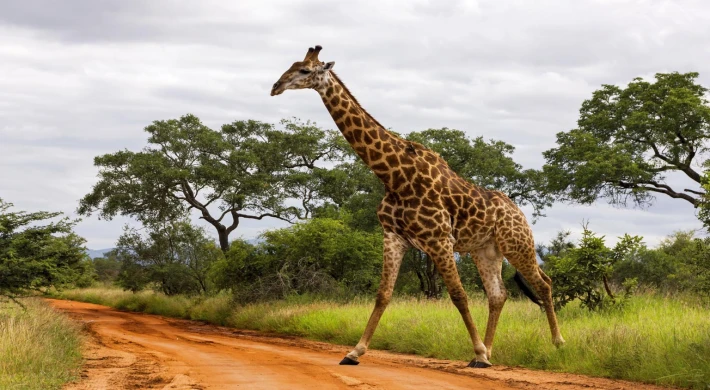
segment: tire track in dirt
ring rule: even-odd
[[[285,336],[270,335],[215,326],[193,321],[171,319],[159,316],[118,311],[104,306],[72,301],[48,300],[51,305],[82,324],[88,335],[84,353],[86,360],[80,381],[68,385],[66,389],[77,390],[100,389],[316,389],[349,389],[354,390],[385,389],[558,389],[565,390],[596,389],[613,390],[661,389],[649,385],[569,374],[554,373],[499,366],[483,370],[465,368],[466,362],[441,360],[370,350],[359,366],[339,366],[338,362],[350,348]]]

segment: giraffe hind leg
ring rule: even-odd
[[[507,294],[502,277],[502,269],[503,257],[494,244],[471,254],[471,255],[480,275],[488,301],[488,317],[484,342],[487,352],[487,356],[490,361],[492,351],[492,345],[500,315],[507,298]]]
[[[516,215],[512,218],[506,218],[497,226],[496,241],[505,258],[519,271],[523,278],[528,281],[542,302],[546,313],[554,345],[559,346],[565,342],[560,332],[552,298],[552,284],[550,278],[542,272],[538,264],[530,226],[526,223],[522,212],[518,210]],[[518,229],[514,229],[514,220],[518,225]]]
[[[507,253],[503,252],[505,256],[514,267],[519,270],[523,277],[530,283],[541,300],[547,316],[553,343],[557,346],[561,346],[565,341],[560,333],[552,297],[552,291],[551,284],[542,276],[541,271],[534,255],[526,254],[515,251],[511,251]]]

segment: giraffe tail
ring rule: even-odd
[[[529,286],[524,278],[520,272],[516,270],[516,272],[513,279],[516,283],[525,296],[527,296],[531,301],[539,306],[542,306],[542,302],[532,290]]]

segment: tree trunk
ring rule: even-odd
[[[428,299],[437,299],[441,297],[441,288],[437,281],[438,271],[435,265],[429,256],[423,254],[421,255],[426,256],[426,276],[428,287],[426,294]]]
[[[224,254],[225,253],[229,250],[229,245],[228,234],[229,234],[226,229],[219,229],[218,227],[218,233],[220,248]]]
[[[420,290],[425,297],[429,299],[436,299],[441,297],[442,289],[437,280],[438,275],[438,271],[433,262],[424,252],[414,249],[411,253],[413,265],[414,265],[415,273],[419,281]]]
[[[607,276],[605,274],[603,277],[603,284],[607,294],[613,299],[615,298],[615,297],[612,292],[609,285]]]

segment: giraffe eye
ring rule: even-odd
[[[310,74],[311,72],[310,70],[306,69],[301,69],[298,71],[302,74]]]

